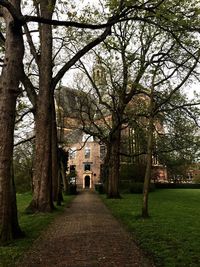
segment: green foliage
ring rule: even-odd
[[[193,179],[192,179],[195,184],[200,184],[200,174],[195,174],[197,175],[194,175]]]
[[[97,183],[99,184],[95,184],[95,190],[100,194],[104,194],[105,193],[105,189],[103,184],[101,183]]]
[[[121,181],[126,180],[137,182],[143,182],[144,180],[145,172],[145,168],[146,168],[145,164],[140,163],[138,164],[122,164],[120,168],[120,179]]]
[[[129,180],[131,181],[124,181],[120,182],[120,192],[123,193],[140,194],[144,193],[143,192],[143,183],[141,182],[136,182]],[[149,191],[151,192],[155,190],[155,188],[154,184],[150,184],[150,186]]]
[[[190,100],[184,95],[180,93],[176,92],[171,99],[170,103],[166,103],[163,109],[163,122],[166,126],[166,133],[157,137],[157,142],[159,158],[161,163],[167,166],[169,173],[172,177],[178,175],[184,176],[185,177],[192,162],[196,162],[199,156],[199,151],[200,141],[197,124],[198,118],[200,117],[199,108],[194,103],[199,101],[199,96],[196,96],[196,99]],[[162,93],[167,95],[167,91]],[[188,107],[187,103],[192,104]],[[172,107],[176,107],[175,109]]]
[[[136,4],[140,4],[141,3],[136,3],[139,1],[127,0],[123,1],[119,0],[110,0],[108,1],[107,2],[107,6],[109,7],[111,11],[116,10],[116,11],[118,10],[122,10],[122,8],[127,7],[132,7],[130,6]]]
[[[16,161],[14,167],[15,169],[15,180],[16,190],[18,193],[22,193],[26,192],[31,191],[32,187],[32,170],[28,168],[30,167],[22,164],[17,164]]]
[[[130,187],[130,193],[135,194],[142,194],[143,192],[143,183],[132,183]]]
[[[157,267],[189,267],[187,266],[196,267],[200,266],[200,230],[200,210],[199,206],[200,198],[200,189],[175,189],[171,190],[157,190],[149,196],[150,200],[149,205],[151,218],[145,220],[140,217],[141,209],[142,195],[122,195],[123,198],[119,200],[104,199],[104,201],[111,210],[114,215],[124,223],[133,234],[140,247],[153,257],[154,260]]]
[[[5,247],[0,247],[0,267],[11,266],[15,266],[16,260],[18,260],[20,256],[22,256],[25,251],[30,247],[32,243],[41,233],[49,224],[50,222],[64,210],[64,206],[58,207],[55,212],[51,213],[40,213],[29,215],[25,214],[24,210],[28,205],[31,201],[32,197],[30,193],[23,194],[17,194],[17,199],[19,218],[19,222],[22,229],[25,233],[25,238],[14,241],[13,243]],[[73,197],[71,196],[64,196],[64,201],[65,205],[71,201]]]
[[[77,174],[76,170],[72,170],[67,176],[68,186],[68,192],[70,195],[74,195],[77,194],[77,190],[76,181]]]
[[[162,189],[200,189],[200,184],[188,183],[156,183],[155,186],[155,188]]]
[[[69,171],[71,172],[67,174],[67,179],[70,180],[70,178],[76,177],[77,175],[76,170],[72,170],[74,171]]]
[[[29,142],[26,144],[24,144],[16,147],[14,153],[13,162],[14,176],[16,188],[16,191],[19,193],[28,192],[26,191],[31,191],[32,187],[32,171],[33,161],[33,157],[32,152],[33,154],[33,148],[32,144]]]
[[[68,194],[72,195],[76,195],[77,193],[77,186],[74,184],[69,184],[69,190]]]

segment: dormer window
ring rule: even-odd
[[[93,142],[94,140],[93,136],[92,136],[88,134],[83,134],[82,141],[83,142]]]

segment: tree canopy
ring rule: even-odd
[[[147,143],[150,167],[153,152],[152,147],[154,142],[155,120],[162,118],[170,134],[163,139],[166,147],[172,150],[179,146],[187,150],[192,141],[189,137],[189,127],[193,129],[193,122],[198,123],[199,112],[196,108],[197,102],[188,103],[179,92],[191,83],[193,79],[199,79],[199,26],[200,13],[197,1],[182,1],[152,0],[140,1],[118,0],[88,2],[80,1],[76,4],[72,1],[50,0],[38,1],[0,0],[0,15],[2,16],[0,40],[1,49],[0,110],[0,124],[3,129],[0,133],[0,235],[2,244],[22,234],[18,223],[12,169],[15,121],[19,123],[29,112],[29,108],[19,104],[16,110],[17,99],[25,88],[29,101],[30,109],[33,113],[35,122],[35,141],[33,177],[33,198],[28,210],[37,211],[51,211],[53,207],[53,202],[60,194],[59,161],[54,92],[68,70],[78,64],[86,74],[91,84],[89,91],[94,93],[90,100],[96,108],[100,107],[97,114],[103,118],[108,112],[111,116],[112,125],[104,119],[104,130],[93,122],[87,131],[95,131],[109,146],[108,162],[110,166],[108,190],[111,197],[119,197],[118,184],[120,160],[120,147],[121,131],[124,124],[137,121],[139,117],[144,117],[147,121],[148,139]],[[94,55],[99,57],[106,73],[106,83],[97,84],[90,74],[91,65],[84,66],[85,54],[92,50]],[[142,109],[136,107],[130,110],[129,105],[141,93],[148,99],[148,105]],[[178,136],[184,129],[184,141]],[[163,147],[157,145],[160,154]],[[24,113],[19,110],[24,109]]]

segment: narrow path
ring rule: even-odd
[[[39,266],[44,267],[54,267],[52,266],[66,267],[133,267],[137,266],[142,267],[154,267],[132,240],[130,236],[110,213],[96,193],[89,191],[83,191],[75,198],[69,208],[66,208],[65,212],[54,221],[47,230],[34,243],[30,251],[27,252],[22,261],[16,266],[21,267],[35,267]]]

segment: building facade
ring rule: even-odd
[[[69,152],[68,169],[67,174],[74,173],[74,177],[76,177],[76,184],[78,188],[94,188],[97,183],[101,182],[103,165],[106,152],[106,147],[98,139],[83,132],[78,112],[79,93],[75,90],[67,88],[62,88],[62,93],[61,91],[62,100],[59,106],[57,100],[57,117],[59,117],[58,128],[58,136],[60,141],[65,144],[65,150]],[[122,131],[121,151],[125,154],[139,155],[131,157],[121,156],[121,164],[136,164],[145,166],[146,158],[146,154],[140,154],[140,152],[144,151],[144,141],[142,140],[145,134],[145,127],[146,123],[144,123],[143,131],[142,132],[134,127],[126,126]],[[154,154],[153,158],[152,175],[152,180],[156,182],[163,182],[167,181],[167,171],[165,166],[159,164],[158,158]],[[159,132],[163,131],[161,124],[157,122],[156,127]],[[108,125],[111,121],[110,116],[106,116],[104,119]],[[96,122],[101,126],[101,120]]]
[[[79,138],[78,142],[70,144],[68,148],[69,150],[68,173],[74,172],[76,176],[76,184],[78,188],[94,188],[96,184],[100,182],[100,172],[103,161],[105,150],[105,146],[99,144],[99,142],[95,141],[93,137],[86,134],[82,133]]]

